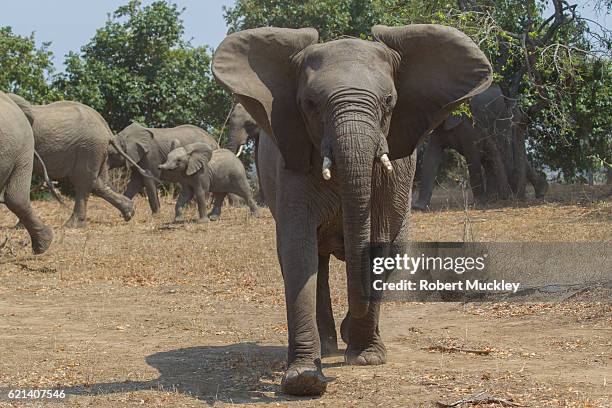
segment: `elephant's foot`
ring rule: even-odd
[[[261,216],[261,214],[259,210],[252,210],[251,213],[252,216],[256,218],[260,218]]]
[[[281,384],[281,391],[287,394],[298,396],[317,396],[322,394],[326,391],[327,381],[320,367],[320,363],[294,362],[289,366],[284,375]]]
[[[174,221],[176,223],[181,223],[185,222],[185,218],[181,215],[182,216],[175,216]]]
[[[34,254],[41,254],[45,252],[50,246],[53,240],[53,232],[51,228],[45,227],[38,235],[32,238],[32,249]]]
[[[543,198],[546,194],[549,188],[549,184],[548,183],[545,179],[542,179],[538,181],[534,187],[535,191],[535,197],[538,198]]]
[[[428,205],[421,203],[417,202],[412,204],[412,210],[419,211],[427,211],[428,207]]]
[[[210,221],[218,221],[220,219],[220,215],[219,214],[211,213],[210,215],[209,213],[208,219],[210,219]]]
[[[70,217],[72,218],[68,219],[64,225],[65,228],[72,228],[76,229],[85,228],[87,227],[87,222],[84,220],[79,219],[76,217]]]
[[[386,348],[379,335],[375,334],[373,340],[370,345],[363,347],[354,346],[349,344],[345,353],[345,360],[348,365],[380,365],[386,363]]]
[[[131,220],[135,214],[135,208],[134,203],[130,201],[130,204],[122,210],[122,214],[123,218],[126,222]]]
[[[207,223],[209,222],[209,218],[207,217],[201,217],[203,218],[198,218],[197,223],[202,224]]]
[[[337,355],[339,354],[339,349],[337,343],[337,338],[334,336],[326,336],[320,338],[321,350],[321,355],[325,357]]]

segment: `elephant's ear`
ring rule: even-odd
[[[456,127],[463,122],[467,118],[466,115],[462,114],[451,114],[445,119],[443,124],[444,130],[451,130]]]
[[[203,167],[207,165],[211,158],[213,149],[208,145],[204,143],[193,143],[185,146],[185,150],[189,157],[186,171],[186,175],[190,176],[194,174],[198,171]]]
[[[297,81],[300,65],[295,56],[308,46],[318,41],[318,32],[313,28],[297,29],[263,27],[241,31],[230,35],[218,46],[213,58],[212,70],[216,79],[231,92],[235,94],[240,102],[264,131],[273,138],[283,157],[286,168],[306,173],[309,169],[312,144],[297,104]]]
[[[388,138],[389,155],[392,160],[410,155],[422,139],[441,123],[458,105],[489,87],[492,79],[492,69],[486,57],[478,47],[468,36],[454,28],[445,26],[429,24],[417,24],[399,27],[374,26],[372,31],[376,39],[382,42],[399,54],[400,60],[396,73],[395,82],[398,98],[392,117]]]

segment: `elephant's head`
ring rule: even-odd
[[[213,72],[217,80],[233,92],[266,133],[272,137],[284,159],[285,168],[306,174],[321,165],[323,178],[335,177],[342,203],[343,225],[350,312],[358,318],[368,311],[362,284],[368,271],[363,256],[371,236],[370,221],[376,208],[372,203],[373,188],[385,188],[372,182],[374,168],[381,165],[389,172],[393,170],[391,160],[407,157],[428,133],[442,122],[457,105],[490,86],[491,66],[482,52],[467,36],[454,28],[437,25],[412,25],[400,27],[376,26],[372,29],[376,42],[354,39],[344,39],[318,44],[318,33],[315,29],[258,28],[230,34],[217,49],[213,58]]]
[[[228,136],[228,147],[226,148],[239,155],[239,149],[246,144],[249,137],[253,138],[257,138],[259,135],[260,128],[253,118],[241,104],[237,102],[229,118],[228,125],[229,129]]]
[[[179,140],[172,140],[171,151],[168,155],[165,163],[159,165],[159,170],[184,172],[188,176],[192,175],[204,167],[206,168],[212,156],[213,148],[207,144],[202,142],[192,143],[181,148]]]
[[[116,139],[118,143],[134,162],[138,163],[149,153],[154,137],[153,132],[149,129],[144,127],[138,123],[134,122],[117,134]],[[114,153],[109,150],[109,157]]]

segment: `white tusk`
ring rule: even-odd
[[[332,164],[332,162],[330,158],[326,156],[325,156],[323,160],[322,169],[322,175],[325,180],[330,180],[331,178],[331,173],[330,168]]]
[[[236,157],[239,157],[243,151],[244,145],[240,145],[238,150],[236,154]]]
[[[388,154],[383,154],[380,158],[380,160],[384,168],[386,169],[387,173],[391,173],[393,171],[393,167],[387,155]]]

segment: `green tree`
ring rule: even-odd
[[[169,127],[185,124],[193,124],[217,133],[222,126],[231,106],[231,98],[215,83],[210,70],[211,55],[207,47],[195,47],[183,39],[184,27],[180,17],[183,11],[175,4],[165,1],[157,1],[143,7],[139,0],[132,0],[126,5],[118,8],[79,53],[70,53],[65,62],[66,72],[58,77],[55,84],[65,95],[67,99],[77,100],[95,108],[104,116],[113,130],[119,131],[134,121],[153,127]]]
[[[44,42],[40,47],[36,46],[35,38],[33,34],[28,37],[24,37],[14,34],[11,27],[0,27],[0,74],[0,90],[5,92],[16,93],[33,102],[40,103],[56,100],[59,96],[49,85],[49,80],[54,73],[54,69],[52,61],[53,55],[49,49],[50,43]]]
[[[225,19],[231,31],[263,26],[296,27],[310,26],[318,29],[322,42],[345,35],[365,38],[370,36],[370,28],[376,24],[395,25],[417,23],[435,23],[453,26],[468,34],[486,53],[495,69],[494,79],[504,90],[507,97],[517,101],[526,118],[529,129],[531,155],[540,164],[562,171],[566,180],[572,180],[581,172],[601,169],[611,164],[610,131],[612,124],[610,109],[612,94],[609,76],[611,41],[610,31],[581,17],[576,6],[564,0],[549,0],[554,10],[550,15],[546,15],[547,0],[431,0],[337,0],[238,0],[234,6],[225,10]],[[609,12],[612,4],[609,0],[595,1],[594,7]]]

